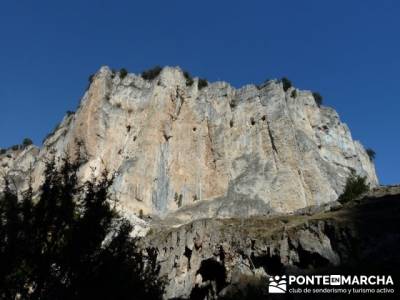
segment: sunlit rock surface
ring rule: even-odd
[[[284,92],[281,81],[272,80],[260,86],[250,85],[237,89],[224,82],[214,82],[199,91],[196,79],[192,85],[188,87],[181,68],[165,67],[157,78],[147,81],[137,75],[129,74],[123,79],[107,67],[102,67],[94,77],[75,114],[68,114],[39,151],[33,147],[20,151],[0,155],[0,169],[3,173],[11,172],[18,178],[21,185],[29,167],[33,167],[34,187],[41,183],[45,158],[53,155],[74,157],[79,151],[83,162],[80,173],[83,181],[97,175],[106,168],[117,174],[112,190],[114,196],[118,199],[122,210],[133,218],[139,215],[159,217],[169,217],[180,222],[190,221],[194,218],[260,215],[275,213],[289,213],[298,209],[335,200],[342,191],[347,177],[352,170],[368,179],[372,187],[378,184],[374,166],[360,143],[353,140],[349,130],[332,108],[317,105],[311,92],[298,90],[293,94],[294,87]]]

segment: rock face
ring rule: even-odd
[[[31,148],[11,154],[11,160],[6,154],[0,155],[1,171],[17,173],[22,168],[25,174],[28,165],[34,164],[33,180],[36,187],[40,184],[43,170],[43,159],[52,155],[61,156],[68,154],[72,157],[79,151],[84,160],[81,170],[82,179],[87,179],[106,168],[117,173],[113,191],[125,213],[132,216],[140,214],[163,217],[170,215],[183,222],[196,218],[244,216],[274,213],[287,213],[312,205],[318,205],[335,200],[342,191],[347,177],[352,170],[365,177],[373,187],[378,183],[373,164],[360,143],[353,140],[347,126],[340,122],[338,115],[332,108],[317,105],[311,92],[296,90],[292,87],[284,91],[281,81],[271,80],[261,86],[250,85],[237,89],[224,82],[213,83],[199,90],[197,78],[189,86],[180,68],[165,67],[154,80],[146,80],[131,73],[122,79],[107,67],[102,67],[94,77],[76,113],[67,115],[52,135],[48,137],[40,150]]]
[[[374,189],[367,196],[342,207],[326,205],[324,211],[310,215],[300,213],[286,216],[198,220],[177,228],[157,227],[146,237],[146,243],[158,249],[158,259],[161,264],[161,274],[167,277],[168,284],[165,295],[167,299],[216,299],[222,296],[234,295],[233,299],[267,299],[268,294],[265,290],[268,277],[274,275],[305,273],[316,274],[334,274],[342,272],[350,274],[355,271],[357,275],[373,273],[386,274],[398,274],[400,265],[400,237],[399,233],[400,219],[395,212],[400,210],[400,187]],[[245,293],[251,285],[257,293],[257,297]]]
[[[4,176],[7,175],[11,180],[10,184],[12,189],[13,188],[20,192],[25,190],[28,186],[29,179],[29,175],[33,173],[36,165],[37,159],[39,155],[39,150],[37,147],[30,145],[31,146],[21,147],[19,149],[11,150],[13,149],[4,150],[4,153],[0,155],[0,191],[2,191],[3,185]]]

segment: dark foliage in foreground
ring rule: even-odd
[[[163,291],[163,282],[158,279],[159,266],[156,262],[155,252],[150,249],[146,255],[137,250],[138,240],[130,237],[131,225],[119,217],[114,209],[110,206],[107,192],[113,180],[106,172],[95,182],[86,182],[82,187],[77,184],[78,165],[64,160],[59,167],[54,160],[47,163],[44,182],[41,188],[39,197],[34,200],[31,187],[19,201],[10,187],[10,182],[6,179],[6,186],[0,202],[0,299],[80,299],[160,299]]]
[[[344,192],[339,197],[338,201],[343,204],[354,200],[369,190],[369,186],[366,182],[366,177],[359,176],[354,173],[352,173],[347,179]]]

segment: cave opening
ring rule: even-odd
[[[299,245],[298,249],[297,247],[297,251],[299,258],[299,262],[295,265],[302,269],[309,269],[322,268],[330,265],[330,261],[319,254],[315,252],[311,252],[304,249]]]
[[[276,254],[269,255],[255,256],[253,252],[251,255],[251,259],[255,268],[263,267],[263,268],[267,274],[272,275],[279,275],[283,272],[284,266],[281,261],[280,256]]]
[[[185,247],[184,256],[187,257],[188,261],[188,270],[192,269],[191,268],[191,262],[192,250],[190,249],[186,246]]]
[[[206,260],[202,260],[200,267],[196,273],[201,275],[203,279],[203,281],[214,281],[216,282],[217,292],[219,292],[224,286],[226,282],[226,272],[225,268],[222,263],[219,262],[212,258]]]
[[[211,258],[202,261],[200,266],[196,274],[201,274],[203,283],[208,282],[211,284],[200,286],[195,286],[192,290],[190,297],[190,299],[214,299],[219,292],[226,286],[226,271],[224,265],[213,258]]]

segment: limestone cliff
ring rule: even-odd
[[[312,205],[318,205],[335,200],[342,191],[347,177],[352,170],[366,177],[373,187],[378,183],[374,167],[362,145],[353,139],[347,126],[341,122],[337,113],[331,108],[317,105],[311,92],[298,90],[292,87],[284,91],[281,81],[271,80],[261,86],[249,85],[236,89],[224,82],[211,83],[206,87],[199,89],[197,77],[192,85],[188,83],[180,68],[165,67],[156,78],[147,81],[138,75],[130,74],[124,77],[103,66],[95,75],[76,112],[65,117],[52,135],[46,139],[41,149],[30,147],[0,155],[0,172],[12,172],[22,189],[28,170],[32,165],[34,183],[36,187],[40,184],[45,158],[52,155],[61,156],[68,154],[72,157],[79,151],[84,160],[81,169],[82,179],[87,179],[106,168],[117,173],[113,189],[114,195],[120,200],[121,208],[131,218],[139,214],[163,217],[167,216],[183,222],[196,218],[213,217],[231,217],[291,212]]]

